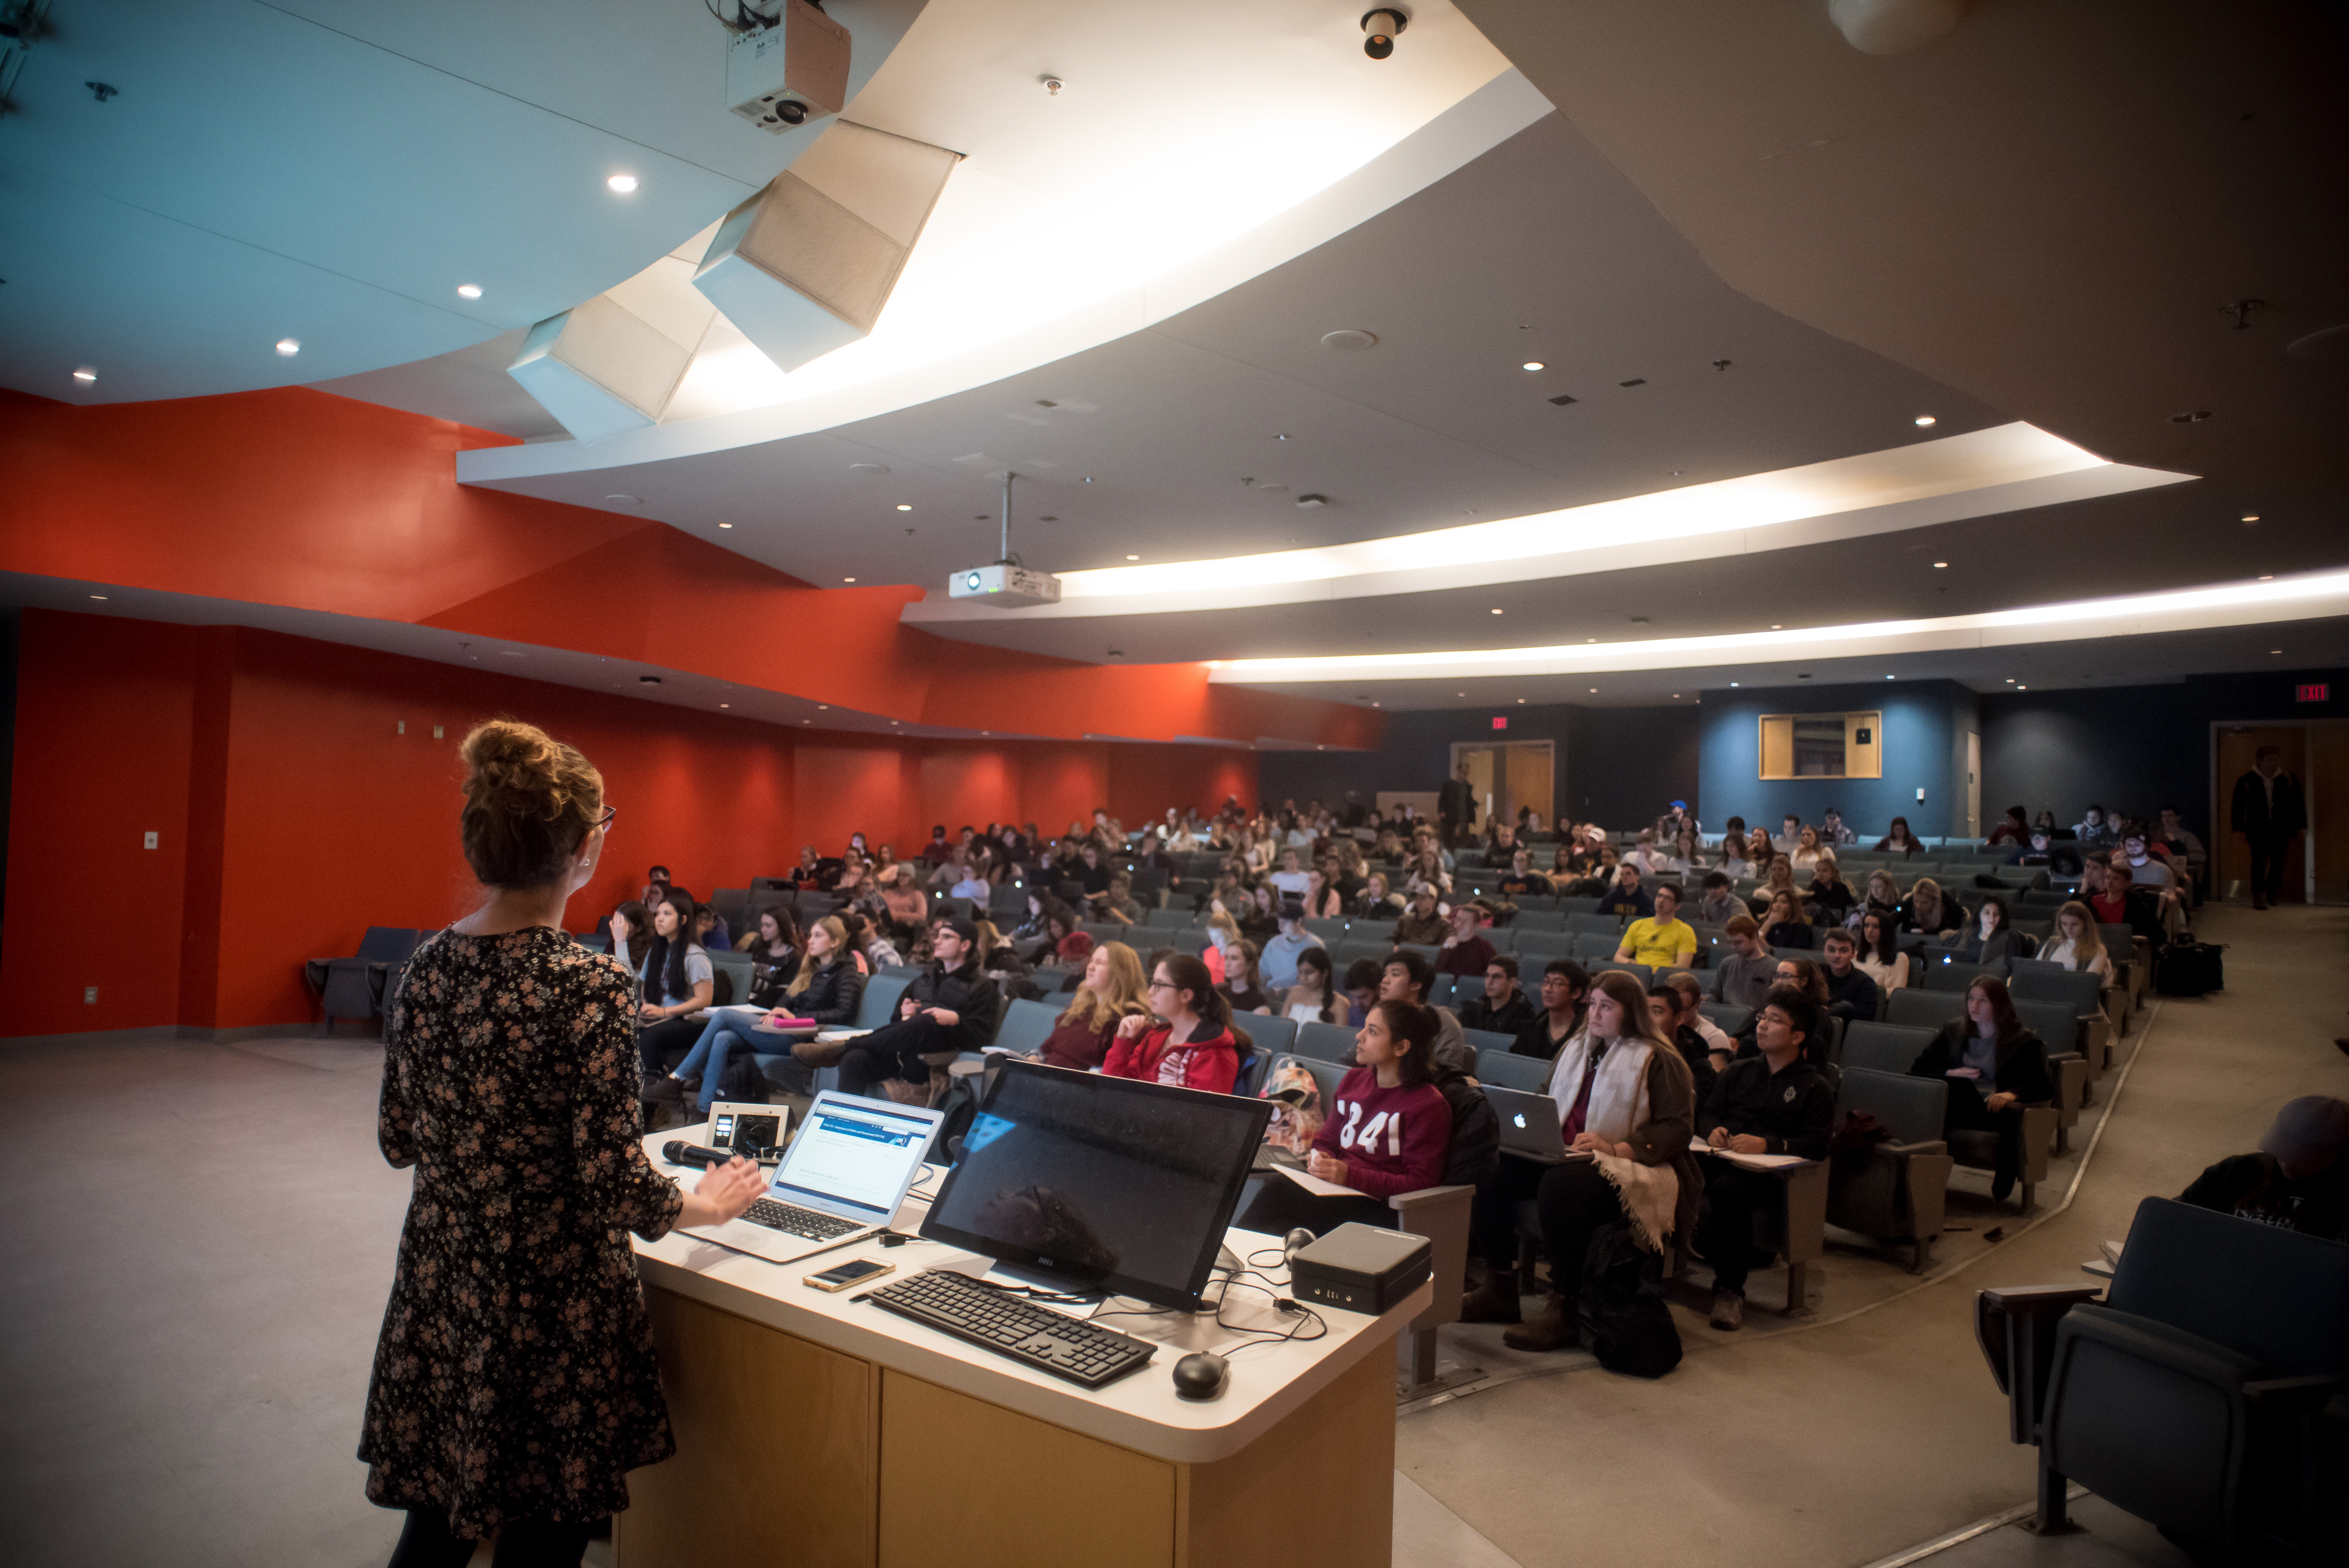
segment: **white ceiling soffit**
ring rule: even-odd
[[[1024,620],[1133,615],[1397,594],[1566,576],[1830,542],[2180,482],[2192,477],[2112,464],[2025,424],[2013,424],[1794,468],[1572,507],[1535,515],[1313,549],[1061,573],[1061,603],[1010,612],[973,601],[932,599],[906,605],[902,619],[922,624],[1017,616]]]
[[[1258,0],[1218,8],[1239,37],[1265,35],[1254,54],[1224,36],[1216,59],[1155,53],[1159,42],[1216,26],[1206,15],[1166,30],[1160,6],[1123,21],[1132,61],[1102,60],[1105,77],[1089,88],[1077,77],[1044,108],[1074,122],[1045,138],[1053,149],[1089,149],[1086,160],[1059,170],[1038,166],[1032,147],[976,145],[988,100],[965,98],[966,125],[889,98],[897,61],[850,110],[856,121],[965,152],[873,334],[784,377],[741,339],[715,332],[660,426],[586,443],[542,443],[460,454],[460,481],[519,490],[528,479],[609,470],[778,442],[960,393],[1132,335],[1309,252],[1448,175],[1554,111],[1447,7],[1423,13],[1435,26],[1420,74],[1375,75],[1406,61],[1370,62],[1330,27],[1326,5]],[[899,59],[927,45],[948,0],[936,0]],[[1130,120],[1123,80],[1140,101],[1161,104],[1157,119]],[[1022,77],[1017,101],[1027,124],[1043,93]],[[968,73],[1007,94],[1001,71]],[[1089,136],[1087,116],[1109,116],[1102,136]],[[1138,6],[1094,7],[1082,14],[1143,12]]]
[[[0,383],[73,403],[105,403],[215,394],[339,377],[463,348],[567,309],[635,273],[771,178],[815,130],[773,138],[728,113],[723,102],[725,32],[700,4],[606,0],[291,0],[211,4],[59,6],[26,57],[0,139],[0,276],[5,276]],[[853,89],[921,11],[921,0],[835,0],[865,41]],[[635,192],[616,195],[605,182],[616,172],[637,176]],[[88,81],[117,89],[101,102]]]
[[[2349,616],[2349,570],[2267,581],[2208,585],[2186,590],[1938,618],[1577,645],[1212,662],[1211,683],[1260,686],[1370,678],[1433,682],[1468,677],[1609,674],[1633,671],[1714,668],[1743,662],[1769,663],[1801,657],[1877,657],[2152,634]]]

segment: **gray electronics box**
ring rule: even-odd
[[[1431,1277],[1433,1243],[1426,1238],[1358,1222],[1348,1222],[1298,1251],[1290,1260],[1291,1295],[1296,1300],[1375,1315],[1403,1299]]]

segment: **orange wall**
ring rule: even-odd
[[[303,959],[352,952],[367,924],[437,926],[471,908],[475,891],[457,847],[458,741],[472,722],[503,713],[531,720],[578,746],[602,769],[617,813],[605,872],[572,903],[568,923],[582,929],[636,888],[654,861],[699,893],[786,868],[804,841],[834,854],[854,830],[912,854],[936,821],[1034,820],[1051,832],[1104,803],[1136,825],[1171,805],[1213,807],[1228,792],[1254,803],[1253,754],[1200,747],[1044,741],[923,741],[796,729],[243,628],[186,626],[30,609],[23,617],[5,934],[0,934],[0,988],[14,1003],[0,1034],[17,1037],[173,1024],[212,1028],[297,1022],[316,1016],[298,973]],[[174,933],[178,939],[92,942],[93,918],[108,932]],[[162,835],[156,852],[138,847],[149,828]],[[82,1005],[82,987],[96,984],[99,1004]]]
[[[946,640],[901,624],[898,614],[921,590],[902,584],[822,590],[658,522],[456,484],[454,453],[505,438],[448,423],[296,387],[194,399],[84,408],[0,391],[0,571],[341,613],[629,659],[914,722],[958,727],[977,715],[1016,713],[1023,733],[1128,736],[1154,741],[1201,735],[1249,743],[1263,735],[1352,748],[1376,745],[1384,717],[1343,705],[1209,686],[1203,664],[1104,667]]]

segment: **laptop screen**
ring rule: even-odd
[[[1061,1281],[1195,1310],[1273,1107],[1266,1101],[1081,1073],[1015,1060],[1003,1064],[921,1229],[923,1234]]]
[[[803,1203],[816,1199],[882,1224],[890,1221],[926,1151],[936,1124],[936,1116],[829,1094],[819,1097],[771,1181],[770,1193],[778,1199]]]

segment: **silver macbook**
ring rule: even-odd
[[[1502,1151],[1542,1163],[1555,1164],[1586,1157],[1571,1153],[1565,1146],[1557,1102],[1547,1093],[1513,1089],[1487,1084],[1481,1087],[1500,1120]]]
[[[766,1192],[744,1216],[716,1226],[690,1228],[689,1233],[779,1264],[862,1240],[887,1228],[918,1174],[943,1113],[828,1090],[819,1094],[773,1172]]]

